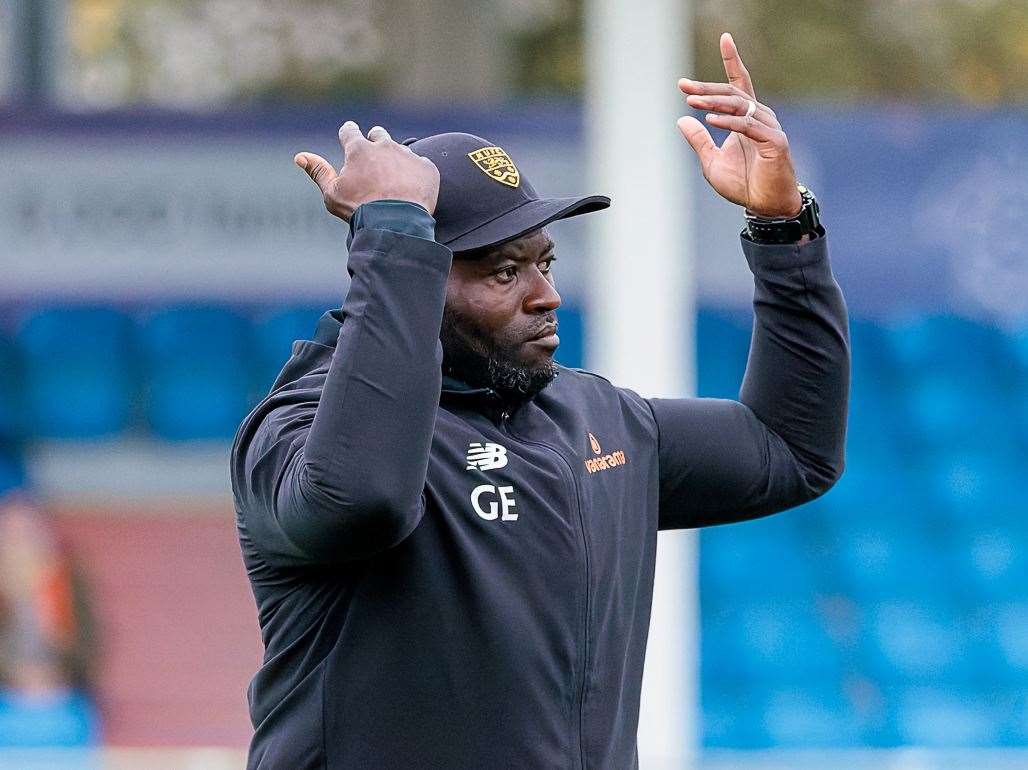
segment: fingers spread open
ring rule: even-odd
[[[721,34],[720,43],[720,50],[725,70],[731,84],[735,85],[751,97],[755,95],[752,83],[749,74],[742,61],[735,43],[730,33]]]

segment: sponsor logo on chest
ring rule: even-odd
[[[588,431],[590,446],[594,456],[585,458],[584,463],[589,474],[612,469],[626,464],[627,460],[627,456],[623,450],[616,450],[605,453],[595,435]]]

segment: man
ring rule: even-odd
[[[740,400],[646,399],[595,374],[554,364],[558,306],[547,223],[608,206],[607,198],[540,199],[502,148],[468,134],[445,134],[397,145],[380,126],[363,135],[351,121],[339,130],[346,163],[338,172],[323,158],[303,152],[295,159],[320,188],[329,211],[350,222],[349,291],[341,309],[324,315],[313,340],[298,342],[269,395],[240,426],[231,461],[238,530],[260,617],[267,656],[248,691],[254,734],[248,768],[469,768],[635,768],[639,703],[658,529],[704,526],[766,515],[812,499],[829,488],[842,472],[849,363],[845,309],[809,192],[798,189],[784,133],[771,110],[757,101],[733,42],[726,36],[720,43],[731,84],[679,82],[689,104],[709,111],[708,123],[734,131],[719,149],[700,122],[687,116],[678,122],[715,190],[753,212],[741,245],[755,277],[755,332]]]

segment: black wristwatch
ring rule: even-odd
[[[776,218],[759,216],[748,211],[745,212],[746,226],[744,233],[753,242],[763,244],[786,244],[798,242],[804,235],[824,235],[819,218],[819,207],[813,193],[800,183],[797,187],[800,193],[802,201],[801,211],[794,217],[786,218]]]

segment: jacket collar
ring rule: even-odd
[[[493,389],[486,387],[474,387],[461,380],[446,374],[442,374],[442,392],[446,394],[457,396],[483,396],[498,395]]]
[[[506,400],[494,389],[487,387],[475,387],[461,380],[444,373],[442,377],[442,384],[440,396],[440,402],[460,404],[477,408],[491,417],[494,421],[503,414],[510,415],[525,401]]]

